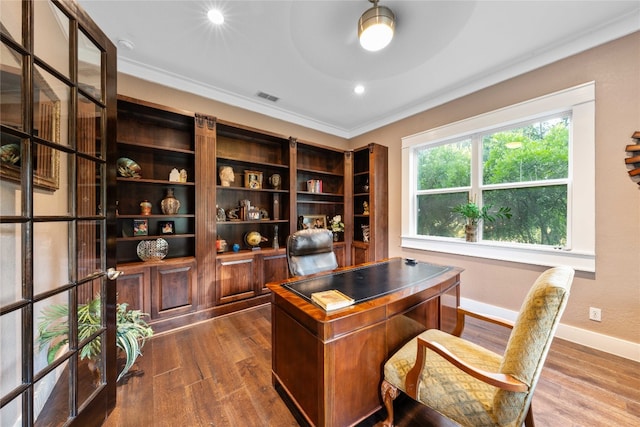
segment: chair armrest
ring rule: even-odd
[[[425,353],[427,348],[437,353],[450,363],[469,375],[488,384],[502,389],[507,391],[518,392],[525,392],[529,389],[528,385],[507,374],[486,371],[475,367],[467,363],[456,356],[439,343],[430,342],[418,337],[417,340],[417,352],[416,363],[412,369],[407,373],[405,384],[406,393],[412,398],[417,399],[417,391],[420,374],[424,366]]]
[[[465,320],[466,316],[472,317],[491,323],[511,329],[513,328],[513,322],[496,316],[491,316],[461,308],[462,307],[457,307],[457,322],[456,327],[452,334],[459,337],[462,333],[465,325]]]

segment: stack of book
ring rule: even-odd
[[[354,304],[354,299],[348,296],[337,290],[326,290],[328,291],[317,292],[311,294],[311,299],[327,311],[334,310],[346,307]]]

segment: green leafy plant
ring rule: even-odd
[[[335,215],[330,221],[330,229],[334,232],[343,232],[345,226],[343,222],[342,223],[342,219],[341,215]]]
[[[455,206],[452,210],[452,212],[457,213],[466,218],[468,225],[476,225],[481,221],[493,222],[497,219],[510,219],[512,216],[510,207],[501,207],[496,210],[492,210],[493,206],[489,205],[483,206],[481,209],[474,201],[469,201],[469,202]]]
[[[153,331],[143,318],[147,315],[138,310],[127,310],[127,303],[117,304],[116,311],[116,345],[125,354],[125,366],[119,374],[117,381],[124,377],[134,364],[138,356],[142,355],[141,350],[147,339],[153,335]],[[58,351],[69,343],[69,319],[68,304],[54,304],[43,308],[41,315],[41,320],[38,326],[39,335],[38,340],[40,350],[47,348],[47,357],[48,363],[53,362]],[[101,298],[98,296],[88,303],[78,305],[78,340],[82,341],[97,333],[101,326]],[[80,353],[81,360],[88,359],[96,363],[101,353],[101,347],[100,334],[95,339],[83,347]]]

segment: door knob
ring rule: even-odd
[[[109,268],[107,271],[107,278],[110,280],[115,280],[124,272],[116,270],[115,268]]]

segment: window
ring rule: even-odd
[[[426,236],[461,237],[464,233],[465,218],[452,211],[452,207],[473,200],[481,206],[504,207],[511,209],[512,219],[494,222],[487,221],[481,222],[480,239],[486,240],[565,247],[567,243],[568,167],[568,157],[570,122],[569,113],[562,113],[553,117],[519,125],[502,130],[490,130],[459,141],[428,144],[415,149],[416,162],[417,234]]]
[[[584,271],[595,271],[594,158],[594,83],[583,85],[408,137],[403,138],[403,247],[453,253],[544,265],[567,264]],[[481,206],[509,207],[513,215],[510,220],[482,223],[479,242],[469,243],[464,241],[464,218],[452,211],[453,207],[472,199]]]

